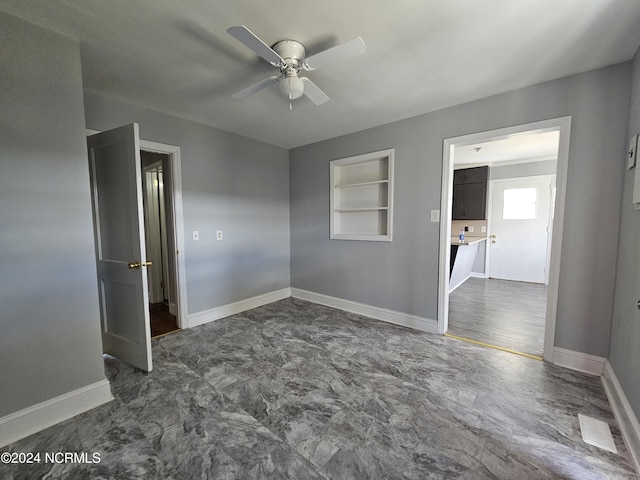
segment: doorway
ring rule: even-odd
[[[172,223],[170,203],[171,199],[171,179],[170,158],[167,154],[141,150],[140,154],[143,186],[143,201],[147,260],[152,262],[153,267],[148,270],[148,290],[151,338],[178,330],[177,315],[175,269],[175,250],[172,237],[169,233],[169,227]]]
[[[143,196],[143,170],[140,158],[142,151],[165,155],[161,163],[164,194],[165,242],[166,259],[156,260],[156,266],[164,265],[165,271],[171,273],[170,286],[164,289],[169,293],[161,293],[162,300],[166,299],[179,327],[188,327],[184,252],[180,148],[139,139],[139,126],[134,123],[103,132],[88,131],[89,165],[93,206],[103,351],[145,371],[152,371],[148,276],[154,261],[147,260]],[[159,179],[159,169],[150,166],[149,171],[153,184],[153,174]]]
[[[531,321],[539,346],[537,353],[550,361],[553,350],[560,250],[569,141],[570,117],[556,119],[448,139],[444,140],[443,165],[443,191],[441,203],[441,236],[438,329],[443,334],[449,332],[450,315],[458,315],[470,320],[469,325],[477,331],[483,331],[475,315],[482,314],[490,321],[498,320],[501,315],[491,308],[491,302],[514,308],[505,312],[505,320],[512,331],[518,320]],[[518,215],[531,215],[532,205],[539,203],[539,211],[546,211],[550,218],[548,231],[544,230],[544,245],[537,241],[537,249],[543,253],[541,270],[537,271],[536,283],[517,278],[513,280],[499,280],[492,278],[492,252],[498,256],[494,247],[503,247],[510,243],[504,233],[499,236],[493,231],[492,218],[498,210],[503,217],[505,185],[507,186],[507,198],[517,196],[524,202],[519,208],[529,209],[527,213],[506,211],[506,219],[515,215],[514,222],[528,223],[522,219],[517,221]],[[469,263],[469,273],[454,294],[464,298],[459,302],[450,302],[450,276],[456,265],[451,265],[452,233],[457,237],[460,222],[452,222],[453,182],[454,170],[479,165],[490,165],[487,215],[483,222],[472,224],[470,229],[482,229],[476,244],[477,257]],[[514,152],[507,153],[509,158],[476,161],[485,146],[502,143],[527,144],[526,140],[542,139],[546,136],[556,137],[554,159],[545,154]],[[555,187],[536,187],[539,196],[532,197],[531,186],[518,183],[530,183],[531,177],[541,176],[541,170],[549,182],[555,173]],[[495,338],[479,338],[475,342],[484,344],[499,343]],[[533,313],[534,319],[527,320],[523,313]],[[554,172],[547,171],[551,160],[554,164]],[[498,345],[502,350],[516,350],[511,348]],[[555,210],[548,205],[555,200]],[[516,263],[526,264],[521,257]],[[452,231],[452,223],[456,223],[456,231]],[[461,246],[455,250],[462,250],[467,247]],[[544,276],[540,283],[540,271]],[[509,188],[509,182],[515,183]]]
[[[182,202],[181,148],[176,146],[140,139],[141,167],[144,171],[142,156],[147,157],[150,164],[157,163],[158,159],[162,161],[162,175],[165,204],[165,216],[166,226],[164,233],[165,250],[167,254],[165,269],[168,273],[169,287],[164,286],[168,294],[167,303],[163,302],[152,312],[150,307],[150,316],[164,317],[164,323],[170,325],[174,320],[176,329],[188,328],[187,298],[186,285],[186,269],[184,259],[184,226]]]

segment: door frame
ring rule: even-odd
[[[188,315],[186,283],[186,271],[184,255],[185,249],[182,192],[181,161],[181,151],[179,146],[171,145],[140,139],[140,149],[151,152],[165,154],[169,156],[171,183],[171,203],[172,223],[170,227],[176,251],[174,256],[175,260],[176,280],[176,297],[177,308],[176,323],[179,328],[188,328]],[[101,132],[97,130],[86,129],[87,136]]]
[[[185,249],[184,240],[184,225],[182,199],[182,190],[181,167],[180,147],[140,139],[140,146],[141,150],[169,155],[169,159],[171,182],[171,210],[172,224],[170,227],[170,233],[173,237],[175,247],[174,258],[174,265],[176,273],[176,297],[177,308],[176,323],[179,328],[188,328],[188,319],[186,284],[185,266],[184,253]]]
[[[449,266],[453,187],[454,147],[486,141],[496,140],[518,134],[534,131],[542,131],[559,130],[559,144],[556,174],[556,198],[551,251],[551,264],[549,270],[549,283],[547,301],[543,355],[545,361],[552,362],[557,314],[558,290],[563,231],[571,120],[571,116],[557,118],[449,138],[443,139],[443,155],[439,261],[438,314],[438,334],[444,334],[448,328],[449,298]]]

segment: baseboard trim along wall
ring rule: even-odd
[[[275,291],[253,297],[232,303],[213,308],[208,310],[188,315],[188,324],[181,328],[190,328],[217,320],[228,316],[233,315],[255,308],[280,300],[287,298],[291,296],[291,288],[285,288],[280,290]]]
[[[589,374],[598,376],[602,375],[604,368],[605,358],[580,352],[570,350],[558,347],[554,347],[553,351],[552,362],[555,365],[567,368]]]
[[[5,446],[91,409],[113,400],[109,381],[105,379],[56,397],[0,418],[0,447]]]
[[[291,296],[297,298],[324,305],[373,318],[390,323],[416,329],[430,333],[437,334],[437,320],[429,319],[416,316],[405,313],[373,306],[335,297],[308,291],[296,288],[291,288]]]
[[[628,448],[635,466],[636,472],[640,473],[640,424],[634,412],[631,407],[610,363],[607,359],[604,364],[604,372],[601,380],[613,412],[617,422],[620,427],[625,444]]]

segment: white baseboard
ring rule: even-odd
[[[449,295],[451,293],[464,283],[471,278],[472,275],[470,275],[468,276],[457,284],[453,286],[450,285],[449,291]]]
[[[640,424],[634,412],[631,407],[610,363],[607,359],[604,364],[604,372],[601,380],[617,422],[621,430],[625,444],[629,450],[637,473],[640,474]]]
[[[558,347],[553,347],[552,364],[585,373],[598,376],[602,375],[604,368],[605,358],[580,352],[570,350]]]
[[[301,299],[347,311],[391,323],[431,333],[437,334],[437,320],[428,319],[405,313],[373,306],[335,297],[295,288],[291,288],[291,296]]]
[[[476,278],[487,279],[490,277],[485,273],[477,272],[471,272],[470,277]]]
[[[32,406],[0,418],[0,448],[54,425],[86,411],[113,400],[110,388],[110,383],[105,379]]]
[[[287,298],[291,296],[291,288],[286,288],[276,291],[260,295],[200,312],[188,315],[188,324],[182,328],[190,328],[217,320],[225,317],[243,312],[270,303]]]

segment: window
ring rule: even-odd
[[[530,220],[536,218],[536,212],[537,190],[535,187],[527,187],[525,188],[517,188],[505,189],[503,195],[503,220]]]

